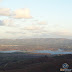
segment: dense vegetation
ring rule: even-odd
[[[54,56],[42,55],[32,55],[34,54],[30,55],[29,54],[27,55],[28,54],[23,54],[22,58],[19,52],[19,54],[18,56],[16,52],[15,54],[7,54],[6,58],[2,56],[4,58],[1,59],[0,60],[0,72],[59,72],[59,70],[62,66],[63,63],[68,63],[70,65],[69,68],[72,68],[72,55],[58,55]],[[13,57],[8,57],[11,55]],[[1,55],[3,54],[0,54],[0,56]],[[1,58],[1,56],[0,57]]]

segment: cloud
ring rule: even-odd
[[[1,3],[3,0],[0,0]]]
[[[11,15],[10,10],[9,8],[0,8],[0,16],[10,16]]]
[[[26,34],[26,32],[18,31],[8,31],[5,33],[14,34]]]
[[[49,34],[49,31],[45,30],[40,29],[42,30],[33,31],[33,33],[37,34],[41,33],[39,34],[46,34],[44,33]]]
[[[7,26],[8,26],[10,22],[7,18],[6,20],[3,20],[4,24]]]
[[[40,30],[41,28],[42,27],[34,26],[27,26],[29,27],[25,27],[24,30]]]
[[[66,32],[57,32],[53,33],[53,34],[61,36],[68,36],[72,35],[72,33]]]
[[[4,25],[3,21],[0,20],[0,26],[3,26]]]
[[[21,18],[19,19],[23,18],[28,19],[28,18],[32,18],[32,16],[30,14],[30,10],[27,8],[24,9],[24,8],[20,9],[19,9],[15,11],[14,12],[14,16],[12,17],[17,18]]]
[[[16,25],[13,24],[13,20],[5,19],[7,20],[0,20],[0,26],[12,26],[12,27]]]
[[[7,26],[16,26],[12,23],[14,23],[13,20],[7,19],[5,20],[3,20],[4,25]]]
[[[46,21],[42,21],[37,24],[41,24],[44,25],[48,23]]]
[[[30,10],[26,8],[24,10],[24,8],[16,10],[12,12],[10,9],[11,8],[0,8],[0,16],[12,16],[14,18],[23,19],[21,18],[29,19],[27,18],[32,18],[32,16],[30,14]]]
[[[72,33],[70,31],[66,30],[60,30],[62,31],[52,32],[51,35],[62,36],[72,36]]]
[[[22,32],[16,32],[12,31],[8,31],[5,33],[14,34],[18,34]]]

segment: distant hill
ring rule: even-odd
[[[15,50],[13,49],[18,50],[27,50],[25,51],[30,50],[54,50],[61,49],[65,50],[70,51],[72,50],[72,40],[63,38],[33,38],[29,39],[0,39],[0,50]]]
[[[0,45],[18,45],[31,44],[72,44],[72,40],[68,39],[60,38],[32,38],[30,39],[0,39]]]

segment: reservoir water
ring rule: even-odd
[[[67,52],[60,49],[56,51],[46,50],[37,50],[33,52],[30,53],[44,53],[57,54],[72,54],[72,52]],[[26,51],[14,50],[10,51],[0,51],[0,53],[9,53],[20,52],[24,52],[25,54]]]
[[[19,52],[21,50],[13,50],[9,51],[0,51],[0,53],[8,53]]]
[[[38,50],[33,53],[45,53],[56,54],[72,54],[72,52],[67,52],[69,51],[65,52],[67,51],[63,51],[60,49],[56,51],[46,50]]]

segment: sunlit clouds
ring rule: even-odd
[[[27,8],[22,8],[24,9],[19,9],[14,11],[14,16],[12,17],[17,18],[23,19],[21,18],[28,19],[33,17],[30,15],[30,10]]]
[[[8,1],[4,0],[0,0],[0,5],[1,3],[0,8],[0,38],[13,38],[11,39],[20,38],[39,38],[43,37],[41,38],[48,37],[46,38],[57,37],[61,37],[68,38],[72,36],[72,27],[71,29],[72,25],[72,12],[71,8],[72,4],[70,1],[69,5],[67,1],[65,3],[65,0],[64,1],[60,0],[61,1],[46,0],[42,1],[42,0],[37,1],[37,0],[36,1],[30,0],[29,1],[23,0],[6,0]],[[61,3],[64,2],[64,4]]]
[[[11,15],[10,10],[9,8],[0,8],[0,16],[10,16]]]
[[[0,20],[0,26],[3,26],[4,25],[3,21]]]

